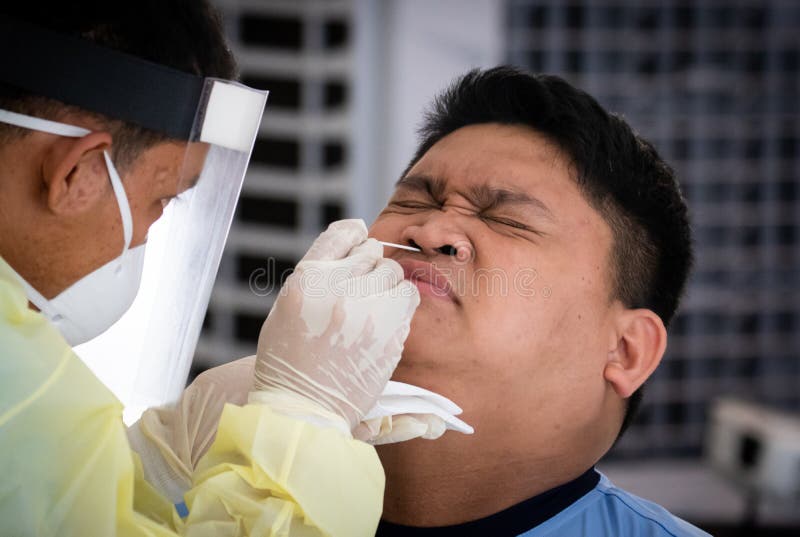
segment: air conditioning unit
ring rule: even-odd
[[[713,468],[741,488],[757,496],[789,499],[800,499],[800,417],[779,412],[767,407],[731,398],[716,400],[711,408],[706,449],[707,455]]]

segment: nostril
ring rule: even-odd
[[[472,256],[472,249],[467,246],[462,246],[457,249],[456,259],[461,262],[465,262],[469,261]]]
[[[457,254],[457,250],[454,246],[450,245],[443,245],[443,246],[436,248],[436,250],[445,255],[452,256],[456,256]]]
[[[418,249],[423,252],[423,248],[417,243],[412,239],[409,239],[409,243],[408,245]]]

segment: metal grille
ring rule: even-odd
[[[649,383],[640,417],[611,455],[618,458],[699,456],[709,400],[726,393],[746,397],[787,410],[800,411],[800,155],[800,3],[790,0],[718,0],[625,2],[620,0],[509,0],[508,61],[538,71],[559,74],[593,95],[609,110],[622,113],[635,129],[651,141],[676,169],[690,205],[698,260],[681,313],[671,328],[667,357]]]
[[[322,228],[347,214],[350,189],[350,93],[352,82],[351,1],[216,0],[215,4],[223,15],[227,35],[240,66],[242,81],[247,85],[270,90],[269,99],[222,262],[197,351],[193,373],[255,352],[259,331],[282,281]]]

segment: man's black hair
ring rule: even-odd
[[[638,136],[621,117],[607,112],[589,95],[556,76],[528,73],[508,65],[485,70],[474,69],[458,79],[435,99],[421,126],[419,146],[404,174],[437,142],[457,129],[470,125],[489,123],[526,126],[543,135],[571,161],[575,180],[587,200],[605,219],[614,234],[611,257],[612,297],[630,308],[646,308],[656,312],[667,327],[673,318],[684,290],[693,259],[690,227],[687,208],[672,169],[662,160],[653,146]],[[624,433],[640,405],[642,393],[641,388],[629,398],[620,433]]]
[[[235,78],[237,74],[235,61],[225,41],[219,16],[206,0],[139,0],[135,2],[119,2],[104,0],[73,0],[67,1],[28,0],[21,2],[4,2],[0,7],[0,14],[68,35],[76,36],[106,47],[130,54],[149,61],[203,77]],[[44,97],[30,94],[0,83],[0,107],[19,113],[56,120],[68,112],[89,114],[107,126],[113,137],[112,153],[115,163],[121,169],[131,162],[144,149],[168,139],[165,135],[128,122],[120,121]],[[0,123],[0,144],[27,135],[30,131]]]

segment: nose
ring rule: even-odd
[[[401,238],[404,243],[420,248],[425,255],[432,256],[442,255],[454,257],[458,262],[466,262],[474,257],[474,246],[455,220],[458,216],[452,216],[442,213],[432,215],[423,223],[406,227],[401,234]]]

